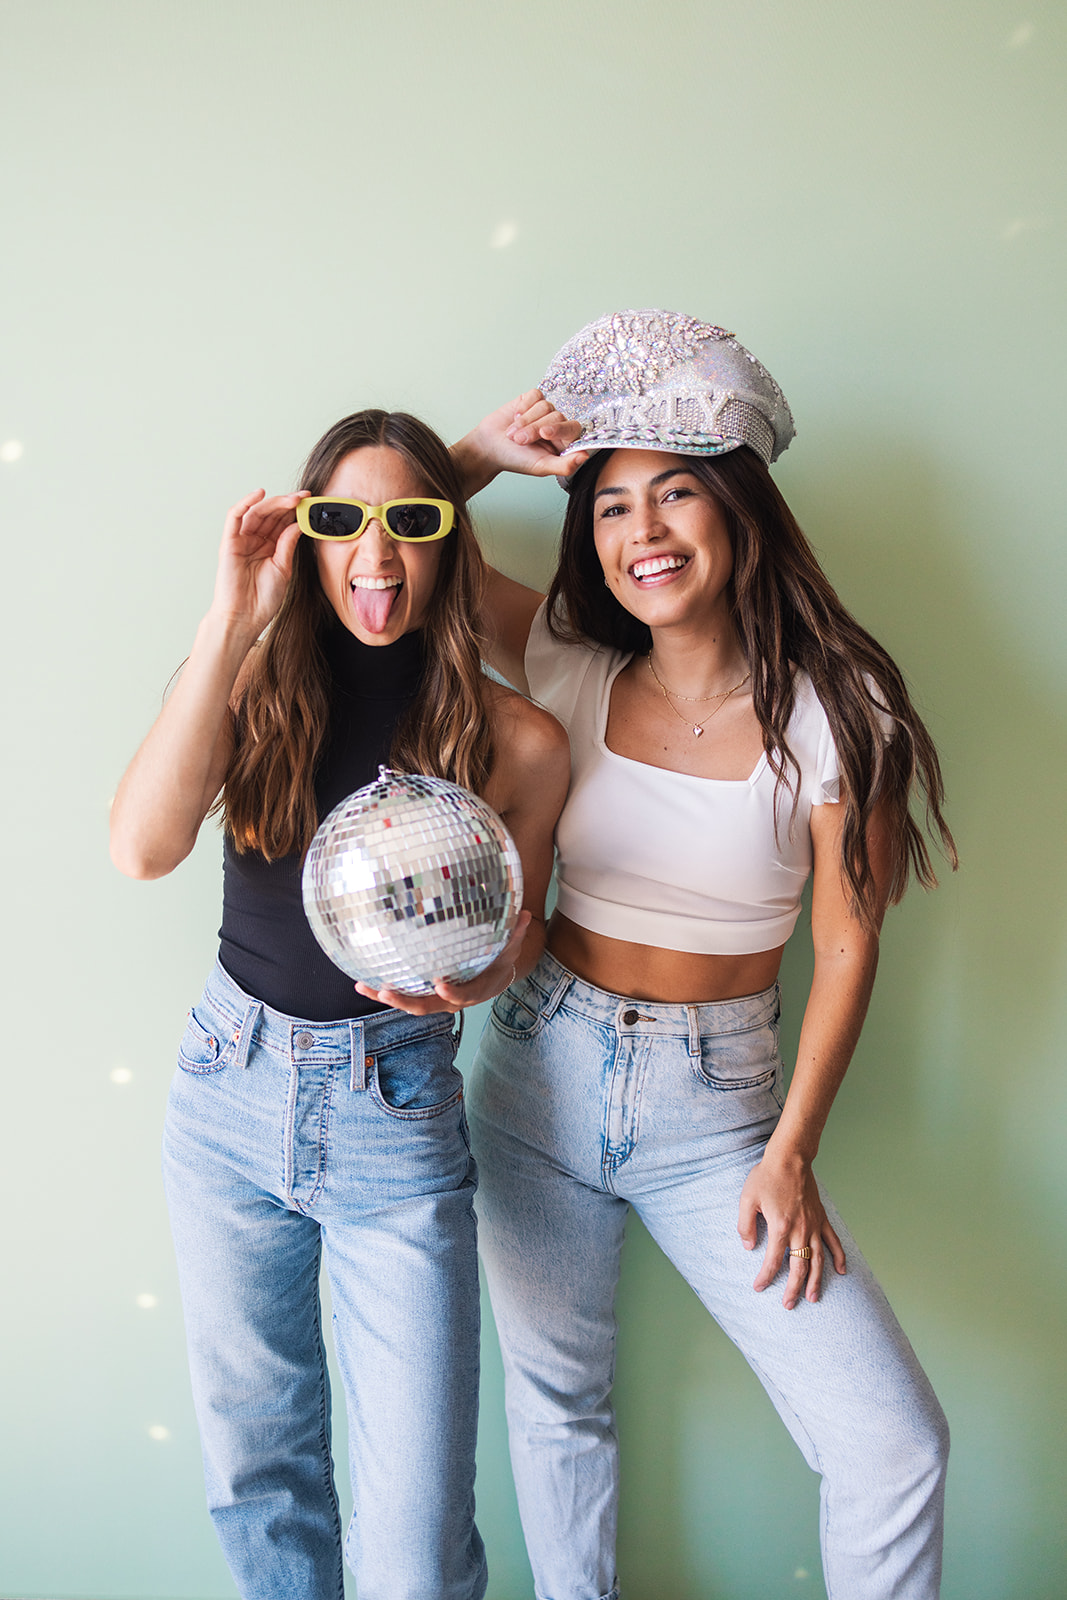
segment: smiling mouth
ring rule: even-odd
[[[662,555],[643,559],[634,563],[629,570],[631,577],[639,583],[681,570],[689,564],[689,557],[678,555]]]

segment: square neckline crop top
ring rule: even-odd
[[[571,744],[571,787],[556,829],[558,909],[580,927],[623,941],[700,954],[754,954],[784,945],[797,923],[803,889],[811,870],[810,808],[839,800],[839,765],[827,716],[805,672],[796,672],[794,709],[787,740],[800,768],[796,815],[790,815],[797,773],[788,767],[788,784],[776,797],[777,779],[764,751],[747,779],[713,779],[651,766],[611,750],[605,740],[612,685],[632,655],[589,642],[558,641],[550,634],[543,603],[534,619],[524,660],[531,694],[566,726]]]

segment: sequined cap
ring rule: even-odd
[[[564,451],[627,448],[658,449],[693,455],[715,455],[747,445],[768,465],[779,457],[796,433],[792,415],[781,389],[760,362],[726,329],[674,312],[651,309],[614,312],[589,323],[557,353],[541,384],[543,394],[562,414],[583,424],[582,437]]]

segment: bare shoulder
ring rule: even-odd
[[[566,731],[552,714],[505,685],[490,681],[489,705],[496,737],[502,749],[506,749],[512,757],[527,757],[532,760],[550,759],[554,756],[568,757],[569,747]]]
[[[493,723],[496,758],[487,798],[501,814],[539,804],[562,804],[570,774],[569,744],[566,732],[553,715],[507,687],[491,681],[488,699]]]

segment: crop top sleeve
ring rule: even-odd
[[[658,768],[617,755],[606,746],[605,735],[612,684],[631,657],[600,645],[557,641],[549,632],[543,605],[535,617],[524,662],[532,695],[566,726],[571,744],[571,788],[556,831],[558,909],[581,927],[629,942],[703,954],[748,954],[776,948],[787,940],[799,916],[802,890],[812,867],[810,808],[839,799],[839,766],[828,719],[806,675],[798,672],[788,742],[799,766],[799,796],[793,811],[796,770],[787,766],[787,787],[778,783],[764,753],[747,779],[736,781],[709,779]]]

